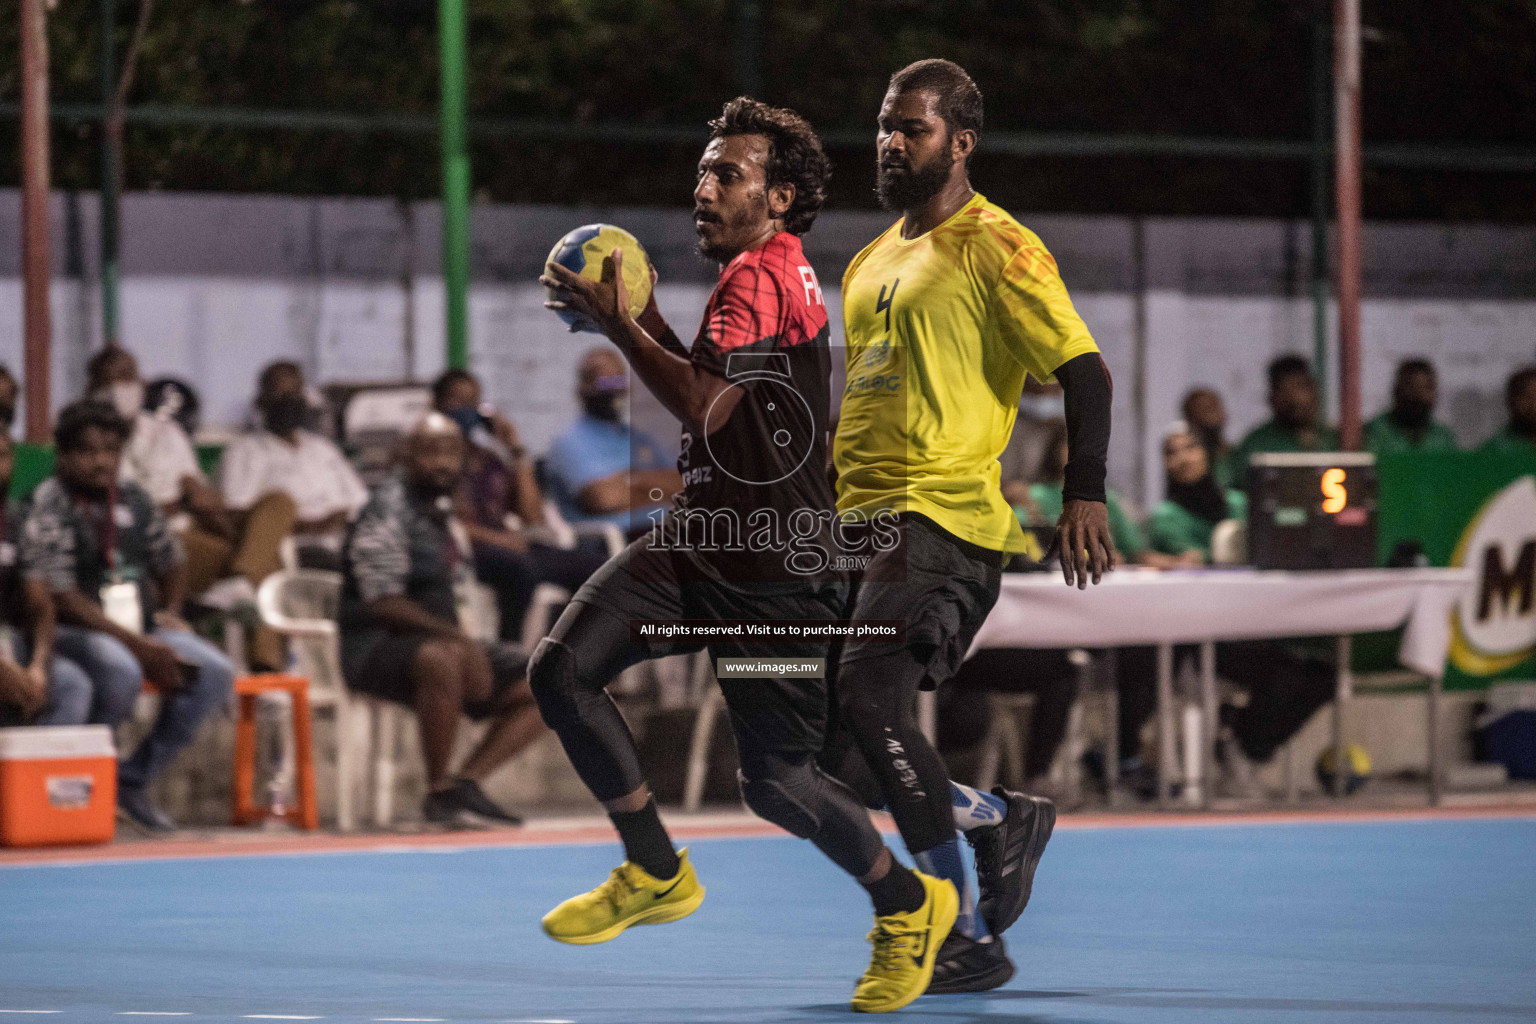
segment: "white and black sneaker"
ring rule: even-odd
[[[1002,821],[995,825],[973,829],[965,834],[975,853],[979,895],[978,909],[993,935],[998,937],[1015,922],[1028,904],[1037,867],[1054,828],[1057,809],[1049,799],[1006,790],[999,786],[992,793],[1007,802],[1008,808]]]
[[[955,931],[951,931],[944,941],[936,957],[931,980],[925,994],[950,994],[988,991],[1000,987],[1012,978],[1015,968],[1008,956],[1001,936],[994,935],[987,942],[976,942]]]
[[[427,793],[423,803],[423,819],[430,824],[451,829],[481,829],[512,826],[519,826],[523,823],[521,818],[503,809],[488,797],[474,780],[460,778],[447,789]]]

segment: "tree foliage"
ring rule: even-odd
[[[795,107],[823,128],[869,131],[889,72],[921,56],[948,56],[968,68],[986,93],[988,129],[1304,139],[1311,133],[1311,25],[1316,0],[859,0],[760,0],[763,98]],[[132,97],[134,103],[433,115],[439,95],[436,4],[430,0],[159,0]],[[471,115],[585,122],[702,123],[739,87],[737,0],[470,0],[469,90]],[[1366,0],[1365,123],[1368,141],[1525,145],[1536,138],[1536,0]],[[136,122],[126,136],[128,187],[425,196],[437,190],[438,158],[433,137],[290,130],[159,127]],[[985,154],[976,171],[988,193],[1020,208],[1173,213],[1302,213],[1308,205],[1305,165],[1139,158],[1023,159]],[[696,145],[579,143],[476,137],[473,150],[475,192],[496,201],[685,202]],[[1375,215],[1528,218],[1536,214],[1532,175],[1371,170],[1366,196]],[[52,95],[57,103],[99,103],[99,10],[97,0],[61,0],[51,15]],[[54,137],[56,182],[88,189],[99,181],[98,125],[59,124]],[[869,206],[873,149],[838,148],[834,205]],[[118,0],[117,49],[120,55],[134,21],[134,0]],[[18,99],[13,60],[0,62],[0,100]],[[0,19],[0,49],[16,54],[15,18]],[[16,124],[0,121],[0,140],[14,146]],[[3,172],[15,184],[14,161]]]

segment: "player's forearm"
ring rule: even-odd
[[[544,499],[538,484],[532,461],[526,457],[517,459],[515,466],[517,505],[516,511],[526,527],[540,526],[544,524]]]
[[[177,562],[157,578],[162,609],[180,618],[185,598],[186,584],[186,568],[184,562]]]
[[[692,434],[703,434],[703,423],[711,404],[720,391],[715,386],[716,378],[695,369],[679,342],[675,346],[662,343],[636,321],[629,319],[620,338],[614,339],[626,356],[642,381],[657,398]],[[661,321],[662,337],[675,338]]]
[[[137,650],[140,637],[120,626],[107,617],[99,606],[77,590],[54,590],[52,595],[59,620],[67,624],[78,626],[90,631],[104,633],[122,642],[132,650]]]
[[[1079,500],[1102,502],[1106,500],[1105,482],[1107,455],[1111,424],[1112,384],[1106,367],[1097,352],[1074,357],[1056,369],[1055,375],[1063,390],[1068,438],[1068,461],[1064,477],[1063,495],[1064,501]]]
[[[56,613],[46,585],[38,580],[25,580],[22,586],[25,615],[30,627],[31,653],[31,664],[47,666],[51,656],[56,630]]]

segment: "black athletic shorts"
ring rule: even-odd
[[[374,698],[410,706],[415,705],[415,684],[411,669],[417,650],[431,638],[425,634],[404,632],[364,626],[342,646],[348,657],[344,660],[343,673],[348,689]],[[483,643],[492,669],[492,694],[488,700],[465,704],[464,714],[475,721],[491,717],[501,705],[507,692],[526,677],[528,659],[517,646],[502,642]]]
[[[695,556],[684,552],[654,549],[648,532],[611,559],[581,586],[570,602],[625,624],[675,620],[733,620],[756,621],[795,620],[833,621],[839,617],[848,599],[848,585],[842,577],[810,579],[803,582],[734,582],[707,578]],[[821,749],[827,724],[828,696],[826,678],[728,677],[719,679],[744,762],[760,752],[780,756],[814,755]],[[632,640],[639,649],[633,662],[708,649],[711,658],[767,658],[828,659],[829,641],[822,639],[771,642],[749,638],[726,638],[707,642],[674,639]]]
[[[954,536],[931,520],[914,512],[899,516],[901,542],[891,551],[877,551],[854,583],[849,618],[855,620],[901,619],[906,621],[906,647],[928,666],[922,688],[930,690],[951,677],[963,662],[971,644],[998,597],[1004,553],[983,548]],[[893,642],[863,639],[844,642],[839,659],[844,663],[891,652]]]

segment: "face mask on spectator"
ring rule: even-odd
[[[1411,429],[1419,429],[1427,426],[1431,419],[1433,408],[1431,404],[1422,400],[1398,400],[1392,411],[1392,418],[1401,426]]]
[[[96,397],[107,402],[113,406],[120,416],[132,420],[144,408],[145,386],[142,381],[116,381],[99,390]]]
[[[482,424],[483,416],[474,406],[464,406],[444,413],[458,425],[466,437],[470,437],[476,428]]]
[[[601,392],[583,397],[583,405],[588,414],[598,419],[613,422],[622,422],[626,417],[628,410],[627,394],[612,392]]]
[[[309,406],[302,394],[281,394],[268,401],[263,411],[263,420],[268,430],[277,434],[287,434],[304,426],[309,416]]]

